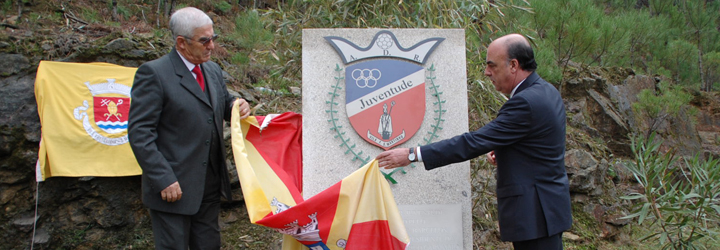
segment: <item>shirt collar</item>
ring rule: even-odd
[[[192,70],[195,66],[196,65],[192,63],[187,60],[183,55],[178,52],[180,51],[176,51],[186,66],[191,73],[192,71]]]
[[[511,99],[514,95],[519,86],[528,78],[523,79],[520,83],[518,83],[512,91],[510,95],[510,97]]]

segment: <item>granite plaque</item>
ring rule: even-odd
[[[468,131],[467,89],[464,29],[304,29],[303,33],[302,56],[303,172],[303,195],[307,199],[333,185],[376,157],[380,152],[397,147],[413,147],[448,138]],[[410,238],[410,249],[472,249],[472,231],[470,169],[468,161],[428,171],[419,162],[404,168],[383,171],[389,181]],[[424,213],[434,213],[438,215],[419,218]]]
[[[463,249],[462,206],[459,204],[451,204],[447,205],[437,204],[430,204],[428,205],[398,205],[398,207],[407,231],[411,238],[411,242],[408,249],[423,250],[434,250]]]

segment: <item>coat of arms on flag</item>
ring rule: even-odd
[[[402,47],[393,33],[389,31],[380,31],[375,36],[370,45],[365,48],[360,47],[346,39],[334,36],[324,37],[327,41],[331,43],[347,66],[345,71],[346,109],[349,121],[357,133],[364,139],[370,143],[386,150],[401,144],[408,140],[419,130],[425,115],[425,70],[423,65],[434,50],[445,38],[430,38],[422,41],[408,48]]]
[[[73,112],[75,119],[82,120],[84,129],[88,135],[98,142],[106,145],[113,146],[128,143],[127,129],[128,125],[128,117],[130,102],[130,87],[122,84],[115,83],[115,79],[107,79],[107,81],[102,83],[92,84],[85,82],[87,89],[92,95],[92,112],[86,112],[89,108],[89,104],[88,100],[83,100],[82,105],[75,108]],[[93,119],[92,123],[88,118],[92,113]],[[96,130],[96,126],[100,131]]]

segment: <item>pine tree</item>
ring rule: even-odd
[[[703,66],[704,42],[705,34],[710,32],[713,28],[715,13],[712,12],[717,10],[717,2],[715,1],[682,0],[679,4],[680,9],[686,20],[687,26],[691,29],[687,30],[691,33],[692,40],[697,47],[697,62],[701,85],[701,90],[706,91],[711,91],[711,84],[705,80]]]

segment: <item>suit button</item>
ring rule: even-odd
[[[204,161],[203,164],[203,166],[207,166],[207,161]]]
[[[209,145],[210,144],[210,140],[206,140],[205,145]]]
[[[208,124],[211,124],[213,120],[212,118],[209,118],[207,121]]]

